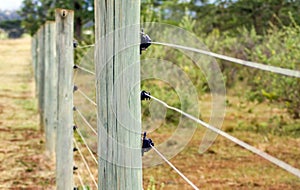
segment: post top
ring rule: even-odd
[[[56,13],[60,15],[60,16],[64,18],[67,17],[67,16],[70,12],[71,14],[75,11],[66,9],[58,8],[55,10]]]

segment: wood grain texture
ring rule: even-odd
[[[141,126],[140,89],[139,40],[140,4],[140,0],[115,0],[109,1],[95,0],[96,43],[95,50],[97,98],[98,110],[98,133],[99,137],[98,141],[99,165],[98,173],[99,189],[113,189],[137,190],[142,189],[142,172],[141,149]]]
[[[32,60],[31,59],[32,63],[32,67],[34,75],[35,84],[37,84],[37,64],[38,48],[38,38],[37,33],[32,37],[31,41],[32,40],[31,46]],[[35,87],[35,95],[37,98],[37,87]]]
[[[58,71],[56,61],[56,48],[55,29],[56,23],[48,21],[45,25],[46,29],[45,54],[45,85],[44,114],[45,112],[44,121],[45,126],[46,146],[46,150],[51,158],[54,156],[55,148],[55,142],[57,123],[57,91],[58,75]]]
[[[74,61],[73,38],[73,32],[74,12],[70,10],[56,9],[55,13],[56,27],[56,54],[58,69],[58,112],[57,110],[58,118],[58,123],[56,137],[56,190],[62,190],[73,189],[73,143],[73,109],[73,69]]]
[[[45,68],[45,28],[46,27],[42,26],[39,31],[38,34],[38,44],[39,48],[38,55],[37,77],[38,85],[38,99],[40,122],[40,128],[43,133],[44,131],[44,94]]]

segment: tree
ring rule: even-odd
[[[23,0],[22,7],[20,11],[19,12],[20,15],[23,19],[22,24],[25,29],[25,31],[29,33],[30,35],[34,35],[35,33],[43,22],[42,19],[46,15],[41,14],[39,3],[39,1],[37,0]]]
[[[94,15],[93,10],[94,5],[93,0],[55,0],[57,1],[49,0],[23,0],[22,8],[19,13],[23,19],[23,25],[26,31],[31,35],[32,35],[37,31],[40,26],[46,22],[46,20],[54,20],[54,12],[55,8],[60,8],[71,9],[75,11],[75,25],[74,23],[75,31],[75,36],[78,40],[82,40],[82,27],[84,23],[94,19]]]

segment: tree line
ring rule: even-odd
[[[300,1],[296,0],[217,0],[213,1],[205,0],[170,0],[166,1],[160,0],[141,0],[141,10],[143,21],[156,20],[163,21],[171,24],[178,25],[183,17],[188,14],[193,19],[198,21],[196,27],[199,32],[209,33],[216,29],[222,31],[230,31],[237,32],[237,28],[242,27],[249,29],[254,28],[258,34],[263,34],[270,26],[270,24],[278,26],[282,24],[286,25],[290,22],[289,13],[293,15],[296,23],[300,24],[300,17],[297,16],[300,9]],[[94,19],[94,0],[88,0],[23,0],[22,10],[18,13],[23,17],[23,25],[28,33],[34,34],[39,27],[47,20],[54,20],[54,8],[65,8],[75,10],[75,32],[77,37],[80,38],[83,24]]]

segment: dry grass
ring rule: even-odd
[[[35,94],[34,84],[30,62],[30,38],[25,38],[16,40],[1,40],[0,43],[0,98],[0,177],[0,189],[54,189],[54,163],[45,156],[44,149],[44,136],[40,132],[38,124],[37,101],[34,94]]]

